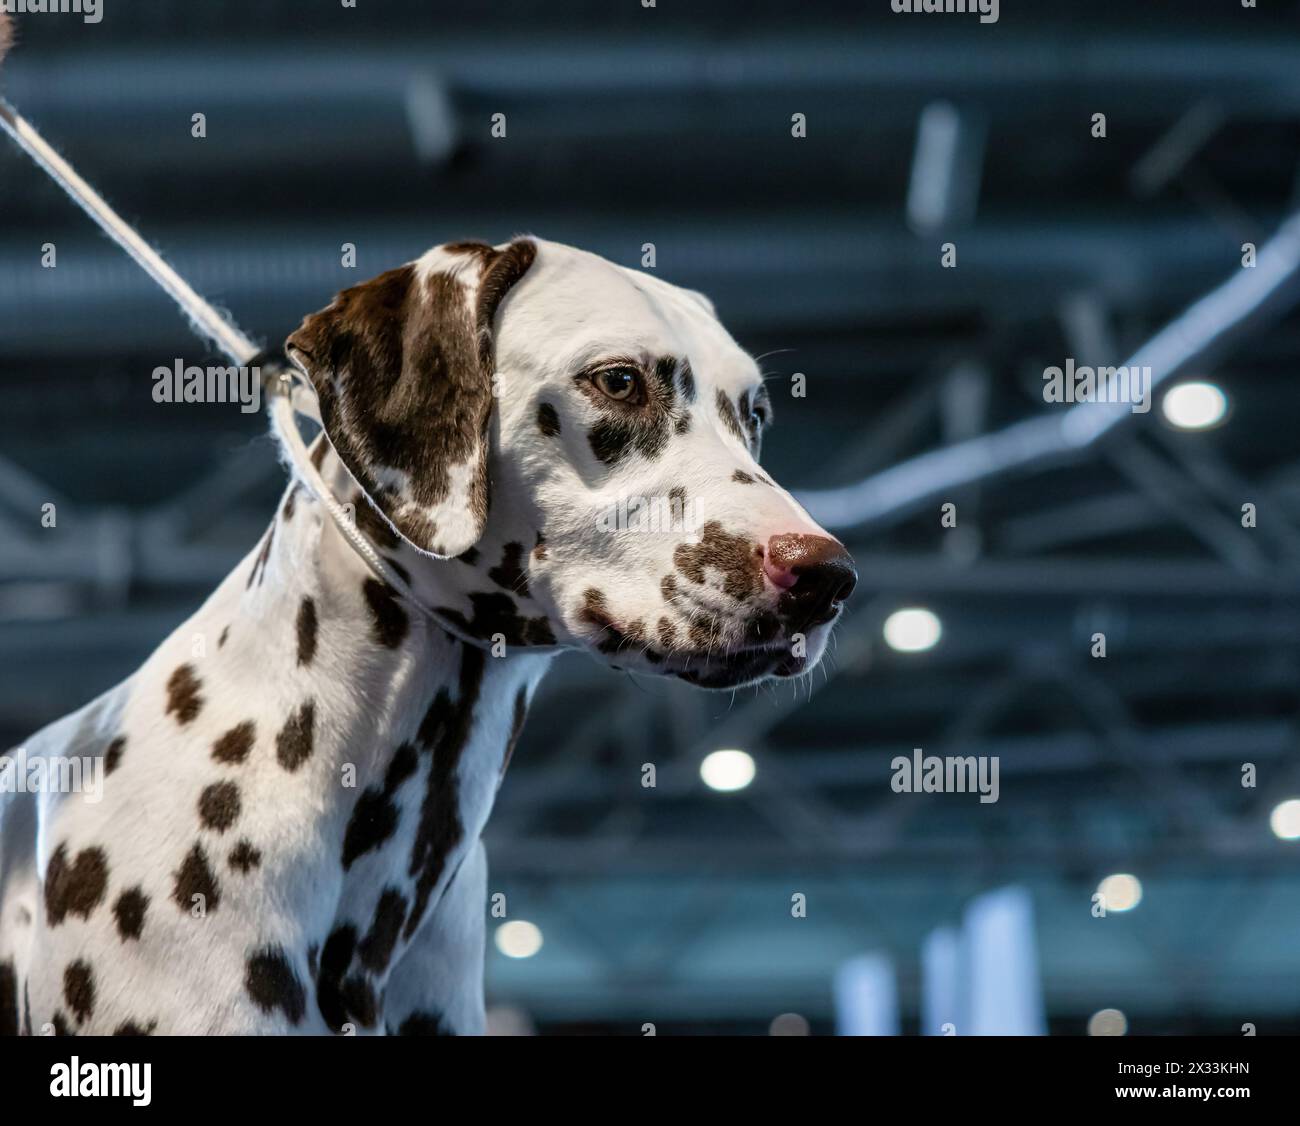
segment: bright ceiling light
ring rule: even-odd
[[[769,1035],[776,1036],[809,1036],[811,1031],[809,1021],[803,1016],[796,1013],[784,1013],[775,1017],[769,1025]]]
[[[1195,430],[1205,429],[1217,425],[1224,418],[1227,408],[1227,400],[1223,391],[1212,383],[1196,381],[1181,383],[1171,388],[1162,399],[1162,410],[1167,421],[1180,429]]]
[[[519,959],[532,957],[540,950],[543,944],[542,932],[534,923],[523,920],[513,920],[502,924],[495,932],[494,938],[496,946],[501,953],[509,957]]]
[[[893,649],[903,652],[920,652],[933,648],[942,637],[942,626],[937,616],[926,608],[903,608],[892,613],[884,623],[883,632],[886,643]]]
[[[756,772],[756,766],[752,756],[741,750],[725,749],[712,752],[703,759],[700,765],[700,775],[705,784],[715,791],[726,792],[736,791],[744,788],[752,782]]]
[[[1087,1031],[1089,1036],[1122,1036],[1126,1034],[1128,1029],[1127,1018],[1123,1012],[1117,1009],[1109,1008],[1098,1011],[1088,1020]]]
[[[1273,810],[1270,816],[1270,826],[1275,836],[1283,840],[1295,840],[1300,839],[1300,799],[1288,799],[1278,804]]]
[[[1141,902],[1143,893],[1140,882],[1135,875],[1121,873],[1108,876],[1101,881],[1097,890],[1102,897],[1106,911],[1123,912],[1133,909]]]

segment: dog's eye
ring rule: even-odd
[[[595,383],[602,393],[611,399],[622,402],[633,401],[637,398],[640,381],[639,374],[632,368],[619,367],[600,371],[595,375]]]

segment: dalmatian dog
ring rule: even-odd
[[[82,758],[103,769],[99,801],[73,792],[0,792],[0,1031],[40,1034],[469,1034],[482,1032],[487,872],[480,837],[537,685],[557,651],[581,649],[610,666],[719,690],[805,674],[816,665],[856,576],[848,553],[758,466],[759,443],[772,411],[755,362],[728,336],[705,297],[564,245],[524,238],[503,245],[449,244],[343,293],[290,336],[284,351],[317,392],[323,429],[310,454],[328,488],[407,590],[380,581],[302,480],[291,483],[265,536],[208,599],[125,683],[34,735],[21,749],[29,759]],[[667,520],[632,520],[662,499]]]

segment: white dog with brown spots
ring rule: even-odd
[[[759,442],[771,410],[755,363],[722,328],[706,298],[567,246],[524,238],[505,245],[452,244],[343,293],[290,336],[285,351],[315,387],[325,432],[311,454],[326,483],[407,590],[380,582],[304,484],[292,482],[264,540],[129,680],[26,742],[27,759],[86,756],[104,766],[102,801],[64,792],[0,793],[0,1031],[75,1033],[474,1033],[482,1030],[487,865],[479,838],[535,687],[558,650],[585,649],[609,665],[720,689],[804,673],[816,664],[855,576],[849,555],[758,467]]]

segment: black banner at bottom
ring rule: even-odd
[[[621,1108],[643,1112],[661,1101],[665,1112],[717,1108],[728,1113],[754,1102],[767,1114],[786,1103],[806,1113],[817,1103],[851,1108],[980,1109],[1112,1108],[1121,1103],[1184,1109],[1196,1105],[1239,1118],[1242,1104],[1256,1109],[1294,1098],[1297,1040],[1286,1038],[785,1038],[716,1038],[696,1037],[415,1039],[325,1038],[47,1038],[0,1041],[0,1066],[6,1110],[44,1110],[59,1102],[87,1112],[109,1104],[139,1113],[187,1111],[224,1112],[264,1109],[277,1091],[296,1112],[370,1110],[398,1099],[445,1107],[447,1099],[490,1110],[511,1104],[618,1115]]]

